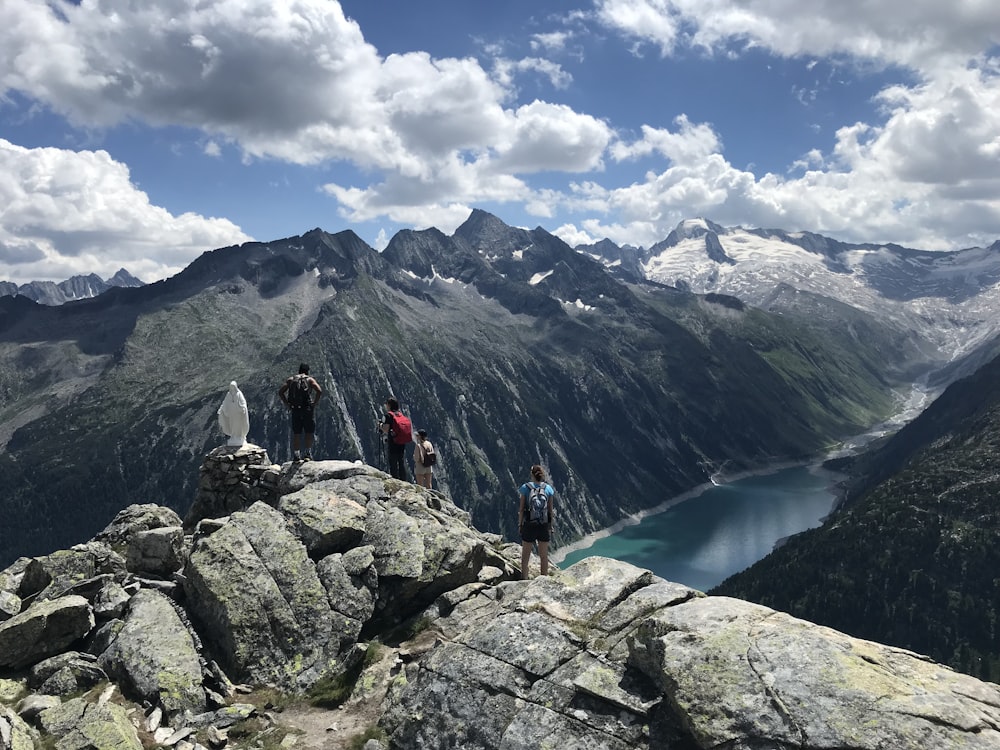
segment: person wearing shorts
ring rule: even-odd
[[[425,463],[427,454],[434,451],[433,446],[427,438],[427,432],[424,428],[417,430],[418,439],[415,443],[414,456],[414,473],[417,484],[428,489],[432,489],[433,466]]]
[[[278,392],[279,398],[290,411],[291,421],[293,460],[311,460],[315,429],[315,406],[322,395],[322,390],[317,381],[309,375],[309,364],[301,363],[297,374],[286,379]],[[303,434],[305,451],[304,456],[299,452]],[[304,388],[299,388],[300,382]]]
[[[543,468],[537,464],[532,466],[530,472],[532,480],[521,485],[518,491],[519,498],[518,521],[521,537],[521,580],[529,579],[529,571],[532,548],[537,544],[540,561],[540,573],[544,576],[548,575],[548,551],[554,514],[553,499],[555,492],[553,487],[545,481],[545,473]],[[541,521],[531,521],[528,503],[532,489],[543,489],[547,499],[547,507],[546,518]]]

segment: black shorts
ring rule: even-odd
[[[550,542],[550,526],[546,523],[532,523],[528,522],[521,525],[521,536],[522,542]]]
[[[315,426],[314,413],[313,409],[307,408],[293,408],[291,411],[291,429],[293,434],[298,435],[303,433],[312,434],[315,432]]]

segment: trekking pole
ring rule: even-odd
[[[387,447],[384,433],[382,433],[380,428],[376,427],[378,433],[377,438],[378,446],[374,464],[375,468],[385,471],[387,471],[388,462],[387,451]]]

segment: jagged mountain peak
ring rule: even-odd
[[[210,251],[202,255],[178,276],[216,275],[225,278],[226,274],[237,274],[252,282],[259,276],[262,269],[274,274],[297,275],[308,271],[320,275],[331,272],[352,277],[361,269],[371,270],[385,266],[378,253],[366,243],[352,230],[345,230],[332,234],[318,228],[304,234],[267,242],[251,242]]]
[[[532,236],[533,232],[525,229],[509,226],[496,216],[475,208],[467,220],[455,230],[453,237],[489,260],[498,258],[515,256],[524,251],[533,244]],[[545,231],[538,229],[534,232]]]
[[[698,217],[681,221],[662,242],[658,243],[651,248],[652,253],[667,247],[672,247],[685,240],[695,239],[712,234],[717,235],[727,233],[725,228],[705,218]]]
[[[501,233],[511,228],[495,215],[478,208],[472,210],[468,218],[455,230],[454,235],[466,239],[492,233]]]
[[[113,276],[108,279],[108,283],[113,286],[124,287],[139,287],[145,285],[143,281],[131,274],[128,270],[123,267],[118,270]]]
[[[703,217],[696,217],[680,221],[673,231],[680,237],[698,237],[710,232],[718,234],[726,232],[725,228]]]
[[[57,306],[72,301],[92,298],[102,294],[113,288],[127,288],[142,287],[144,283],[122,268],[106,281],[95,273],[76,275],[61,282],[43,281],[34,281],[20,285],[9,282],[0,282],[0,296],[21,296],[47,306]]]

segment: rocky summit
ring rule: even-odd
[[[865,641],[742,600],[709,596],[625,563],[592,557],[547,577],[519,580],[519,546],[473,528],[469,515],[440,493],[404,483],[360,462],[335,461],[271,464],[258,446],[215,449],[204,461],[199,499],[185,519],[159,505],[130,505],[91,541],[43,556],[19,559],[0,574],[0,749],[57,748],[61,750],[151,748],[470,748],[885,749],[1000,748],[1000,687],[962,675],[915,653]]]

